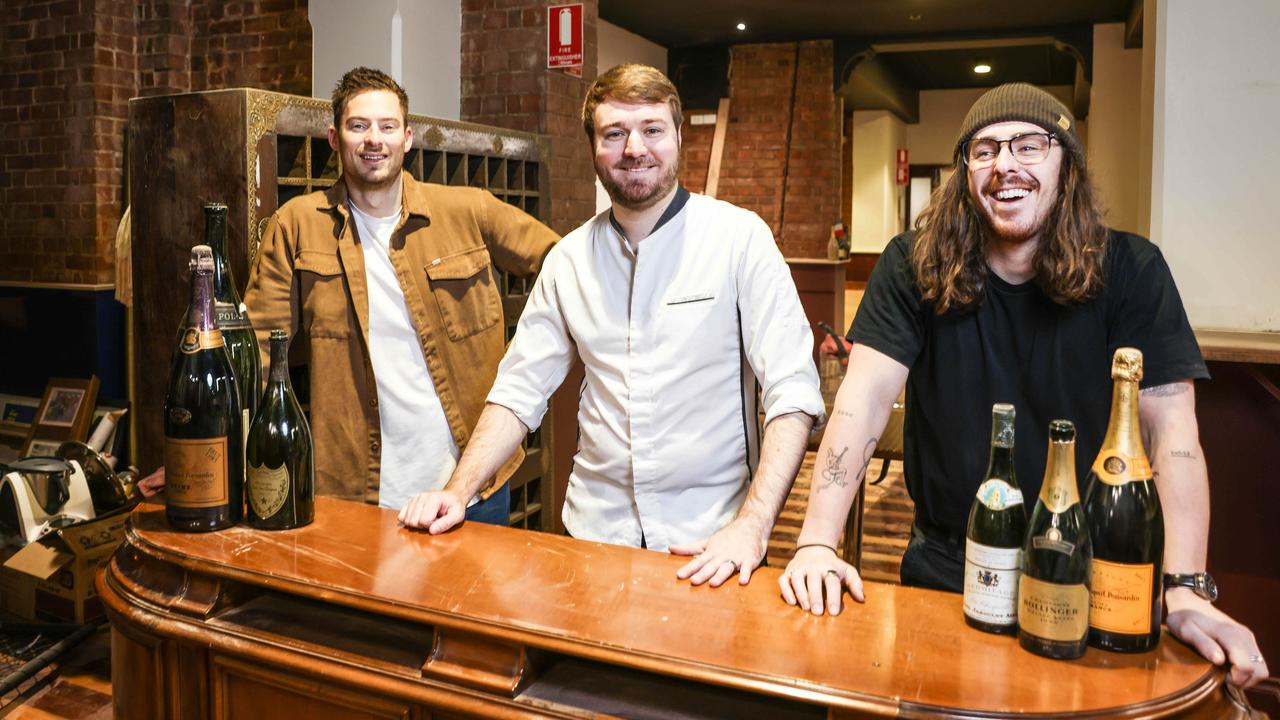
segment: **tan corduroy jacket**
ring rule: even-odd
[[[378,502],[381,453],[377,390],[368,353],[369,307],[362,245],[351,220],[345,185],[340,181],[335,187],[291,200],[276,212],[267,224],[244,298],[262,349],[263,364],[269,364],[268,339],[271,329],[288,329],[293,339],[291,357],[308,357],[310,372],[310,406],[317,493],[373,503]],[[405,173],[401,220],[392,235],[390,254],[431,375],[455,441],[464,449],[478,419],[505,348],[503,308],[494,268],[516,275],[533,275],[558,236],[535,219],[482,190],[420,183]],[[522,450],[499,472],[498,481],[481,492],[486,499],[508,479],[523,457]]]

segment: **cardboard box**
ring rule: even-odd
[[[94,577],[99,568],[106,564],[124,537],[130,508],[124,508],[115,513],[54,531],[12,553],[0,567],[0,609],[22,618],[41,621],[87,623],[103,616],[103,610],[94,588]]]

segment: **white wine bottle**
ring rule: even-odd
[[[1086,651],[1088,631],[1091,542],[1080,501],[1075,470],[1075,427],[1069,420],[1053,420],[1049,428],[1049,448],[1044,480],[1039,497],[1031,516],[1024,546],[1023,570],[1019,586],[1018,635],[1020,646],[1034,653],[1056,659],[1078,658]]]
[[[1027,519],[1022,493],[1017,484],[1013,457],[1015,409],[1012,404],[998,403],[992,407],[992,432],[989,464],[984,480],[979,487],[969,515],[966,534],[963,609],[966,622],[971,626],[987,632],[1013,634],[1017,632],[1017,593],[1022,561],[1022,546],[1026,536]]]
[[[1112,363],[1113,395],[1108,427],[1087,482],[1084,506],[1093,546],[1089,645],[1117,652],[1142,652],[1155,648],[1159,640],[1162,610],[1162,563],[1164,547],[1164,530],[1161,505],[1140,432],[1138,408],[1138,386],[1143,374],[1143,355],[1135,348],[1118,348]]]

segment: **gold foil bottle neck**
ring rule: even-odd
[[[1124,380],[1138,382],[1143,378],[1143,355],[1139,349],[1128,347],[1121,347],[1116,350],[1113,357],[1111,376],[1114,380]]]

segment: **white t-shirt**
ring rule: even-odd
[[[405,302],[404,293],[390,259],[390,238],[400,218],[399,209],[389,217],[377,218],[364,214],[351,203],[350,207],[358,235],[364,247],[365,270],[369,304],[369,354],[376,382],[381,436],[380,506],[399,509],[415,494],[443,488],[457,464],[459,450],[449,426]]]

